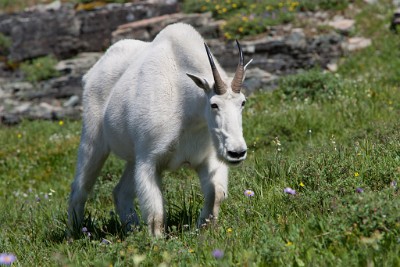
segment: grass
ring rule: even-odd
[[[67,200],[73,175],[80,130],[80,122],[25,121],[16,127],[0,128],[0,252],[14,253],[17,257],[16,265],[65,266],[152,266],[160,264],[178,266],[400,266],[400,201],[398,184],[400,180],[400,141],[399,122],[400,108],[399,37],[389,32],[386,25],[390,15],[390,5],[382,1],[376,5],[364,5],[357,17],[357,31],[374,40],[371,47],[343,59],[337,74],[323,74],[316,69],[289,77],[281,82],[281,88],[273,92],[261,92],[249,97],[244,114],[245,137],[249,146],[249,157],[243,165],[231,169],[228,201],[224,202],[218,224],[199,230],[195,228],[195,221],[202,203],[198,181],[194,173],[187,169],[165,174],[164,189],[167,204],[169,230],[165,239],[157,240],[150,238],[144,228],[132,234],[124,235],[114,214],[111,191],[122,171],[123,163],[114,158],[107,162],[87,205],[86,225],[92,236],[83,233],[72,242],[65,237]],[[212,251],[221,249],[225,255],[220,259],[213,258]],[[297,191],[295,196],[282,192],[287,186]],[[246,189],[255,191],[253,198],[243,195]],[[324,88],[307,91],[314,84],[320,84]]]

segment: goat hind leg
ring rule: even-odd
[[[135,172],[135,183],[136,191],[140,206],[143,218],[147,224],[149,229],[150,234],[156,237],[160,237],[163,235],[164,225],[164,210],[162,193],[161,188],[161,180],[160,175],[155,168],[153,162],[137,162]]]
[[[138,217],[135,210],[133,205],[133,201],[135,196],[134,175],[135,169],[134,162],[127,162],[126,167],[122,176],[118,184],[114,189],[113,194],[115,206],[121,222],[124,226],[125,230],[130,230],[131,225],[137,226],[139,223]]]
[[[75,178],[71,186],[71,192],[69,200],[68,217],[68,223],[71,230],[81,228],[84,217],[84,209],[88,196],[92,189],[104,163],[109,154],[109,150],[105,146],[101,134],[100,134],[95,138],[90,138],[84,130],[82,133],[81,142],[79,146]]]

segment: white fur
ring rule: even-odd
[[[221,201],[227,197],[228,171],[227,163],[243,161],[246,156],[243,151],[247,149],[242,132],[242,103],[246,100],[243,94],[233,93],[230,87],[231,81],[216,61],[217,67],[222,78],[229,87],[227,93],[217,96],[213,89],[214,82],[203,39],[191,26],[179,23],[167,27],[150,43],[133,40],[123,40],[111,46],[105,54],[88,72],[83,79],[84,83],[83,102],[83,126],[75,179],[72,185],[69,206],[69,227],[81,226],[83,220],[85,203],[106,158],[111,151],[126,161],[126,168],[121,179],[113,192],[116,208],[122,222],[127,225],[138,222],[132,202],[136,194],[138,198],[143,217],[153,235],[161,236],[164,225],[165,214],[161,189],[161,173],[167,169],[176,169],[183,164],[188,164],[198,172],[205,199],[205,204],[200,217],[200,223],[210,217],[217,218]],[[243,152],[240,157],[234,158],[228,151]],[[219,109],[211,109],[211,104],[217,104]]]

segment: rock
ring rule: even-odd
[[[17,14],[5,15],[0,16],[0,33],[11,39],[12,46],[9,49],[9,60],[15,61],[19,61],[52,54],[59,58],[68,58],[85,51],[91,52],[102,51],[106,49],[111,43],[111,33],[120,25],[131,21],[135,21],[165,14],[174,13],[177,11],[177,4],[154,4],[142,2],[137,3],[119,4],[111,4],[100,7],[91,11],[80,10],[76,10],[70,5],[66,4],[62,5],[55,13],[53,9],[33,10]],[[55,8],[56,4],[52,7]]]
[[[351,19],[346,19],[338,17],[339,18],[336,18],[332,21],[331,21],[327,24],[332,27],[336,30],[340,31],[342,33],[347,34],[351,31],[352,31],[354,27],[355,21]]]
[[[12,95],[18,98],[24,98],[26,95],[27,94],[32,91],[34,87],[31,83],[27,82],[12,82],[4,85],[3,86],[4,91],[10,95]]]
[[[26,112],[31,108],[32,104],[30,102],[27,102],[23,103],[15,107],[14,108],[11,113],[21,114]]]
[[[206,38],[217,38],[219,35],[219,26],[221,22],[212,21],[211,13],[195,14],[189,14],[175,13],[177,14],[165,15],[151,18],[122,25],[119,26],[112,34],[112,42],[114,43],[122,39],[138,39],[144,41],[152,41],[158,33],[168,25],[179,22],[187,23],[193,26]]]
[[[371,39],[366,38],[362,37],[351,37],[353,38],[349,38],[345,43],[344,41],[343,46],[342,44],[344,50],[350,52],[362,49],[367,47],[371,45],[372,43]]]
[[[65,107],[73,107],[79,104],[80,99],[79,96],[75,95],[74,95],[70,97],[68,101],[67,101],[62,105]]]
[[[11,126],[19,124],[21,121],[21,117],[15,114],[1,114],[0,112],[0,123],[6,125]]]
[[[262,70],[259,68],[249,68],[246,72],[246,78],[243,84],[244,88],[243,91],[245,95],[249,95],[253,93],[258,90],[262,89],[266,90],[267,89],[272,89],[276,87],[278,78],[277,76]]]
[[[327,69],[332,72],[336,72],[338,69],[338,65],[335,63],[331,63],[327,64]]]
[[[397,9],[396,9],[394,13],[391,21],[390,28],[391,30],[397,33],[398,32],[398,28],[397,30],[398,25],[400,25],[400,8],[399,8]]]
[[[103,54],[104,53],[96,52],[85,52],[87,53],[82,53],[78,54],[75,58],[59,61],[55,68],[55,69],[64,74],[76,75],[83,76],[87,70],[89,70],[98,60]]]
[[[294,30],[293,28],[290,34],[286,39],[286,43],[294,49],[305,49],[307,45],[305,34],[302,28],[296,28]]]

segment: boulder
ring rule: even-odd
[[[88,51],[93,52],[105,50],[111,43],[111,34],[119,25],[148,18],[165,14],[177,12],[178,4],[175,2],[162,4],[141,2],[124,4],[111,4],[96,8],[90,11],[74,9],[73,5],[69,4],[64,4],[59,7],[56,5],[41,9],[35,9],[17,14],[8,15],[4,14],[0,16],[0,33],[11,39],[11,46],[9,49],[9,60],[16,61],[21,61],[47,55],[52,54],[60,58],[68,58],[73,56],[80,52]]]
[[[119,40],[124,39],[138,39],[144,41],[152,41],[159,32],[168,25],[174,23],[181,22],[189,24],[196,28],[200,32],[202,36],[208,39],[213,38],[217,38],[220,36],[219,27],[221,22],[212,20],[211,13],[193,14],[174,13],[174,14],[165,15],[121,25],[112,34],[112,42],[114,43]]]

